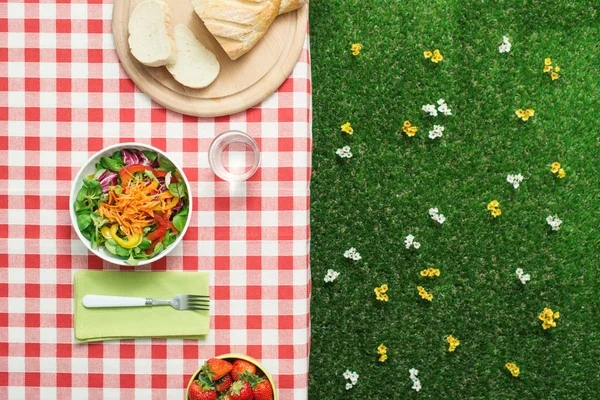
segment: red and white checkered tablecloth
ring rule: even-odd
[[[229,117],[200,119],[167,111],[138,90],[122,69],[115,53],[111,30],[112,2],[105,0],[0,2],[0,399],[183,399],[186,382],[202,361],[214,355],[232,352],[246,353],[262,361],[275,380],[281,399],[306,399],[310,331],[309,326],[310,277],[309,262],[309,182],[311,167],[311,89],[308,41],[297,66],[279,90],[259,106]],[[68,197],[73,177],[90,155],[113,143],[133,140],[154,145],[183,165],[195,196],[192,224],[181,245],[171,255],[139,270],[211,271],[211,334],[204,340],[139,339],[87,344],[75,343],[73,328],[72,274],[81,269],[120,269],[88,253],[70,225]],[[215,135],[229,129],[240,129],[255,137],[261,150],[262,167],[248,182],[233,185],[215,178],[207,162],[207,148]]]

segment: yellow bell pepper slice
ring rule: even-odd
[[[104,226],[106,227],[101,228],[101,233],[104,238],[108,240],[109,239],[113,238],[112,237],[110,233],[110,228],[108,226]]]
[[[158,185],[158,181],[157,180],[153,180],[153,182],[149,185],[148,185],[147,189],[152,190],[153,190],[157,189]]]
[[[165,211],[169,210],[173,208],[177,205],[179,201],[179,197],[174,197],[170,200],[172,201],[164,208]]]
[[[132,237],[127,240],[124,240],[117,235],[117,231],[120,225],[116,224],[113,224],[110,228],[109,232],[113,240],[120,246],[124,248],[129,249],[133,248],[139,245],[143,241],[143,236],[140,234],[133,235]]]

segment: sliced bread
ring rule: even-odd
[[[192,3],[196,12],[212,35],[216,38],[221,46],[232,60],[236,60],[250,50],[263,36],[279,12],[281,0],[193,0]]]
[[[177,56],[177,52],[174,41],[173,28],[173,24],[169,7],[165,2],[158,0],[144,0],[135,7],[130,16],[128,24],[129,36],[129,46],[134,57],[140,62],[145,65],[153,67],[163,66],[167,64],[175,62]]]
[[[220,65],[215,55],[202,45],[195,36],[185,25],[180,24],[175,26],[174,30],[175,36],[175,44],[177,49],[178,55],[175,62],[166,66],[168,70],[178,82],[185,86],[192,88],[203,88],[209,85],[215,80],[219,73],[220,69]]]

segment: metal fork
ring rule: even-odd
[[[83,305],[87,308],[124,307],[133,307],[156,306],[169,305],[178,310],[209,311],[209,296],[205,295],[180,294],[175,296],[171,300],[166,300],[147,298],[112,296],[98,295],[85,295],[82,300]]]

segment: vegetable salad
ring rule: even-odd
[[[77,217],[77,224],[83,236],[90,240],[92,249],[97,249],[102,245],[109,252],[125,260],[129,265],[137,265],[139,261],[151,258],[163,251],[173,242],[185,227],[189,211],[189,201],[186,185],[180,174],[169,160],[152,151],[132,149],[124,149],[114,153],[111,157],[102,157],[96,165],[96,173],[83,179],[83,185],[77,196],[74,206]]]

